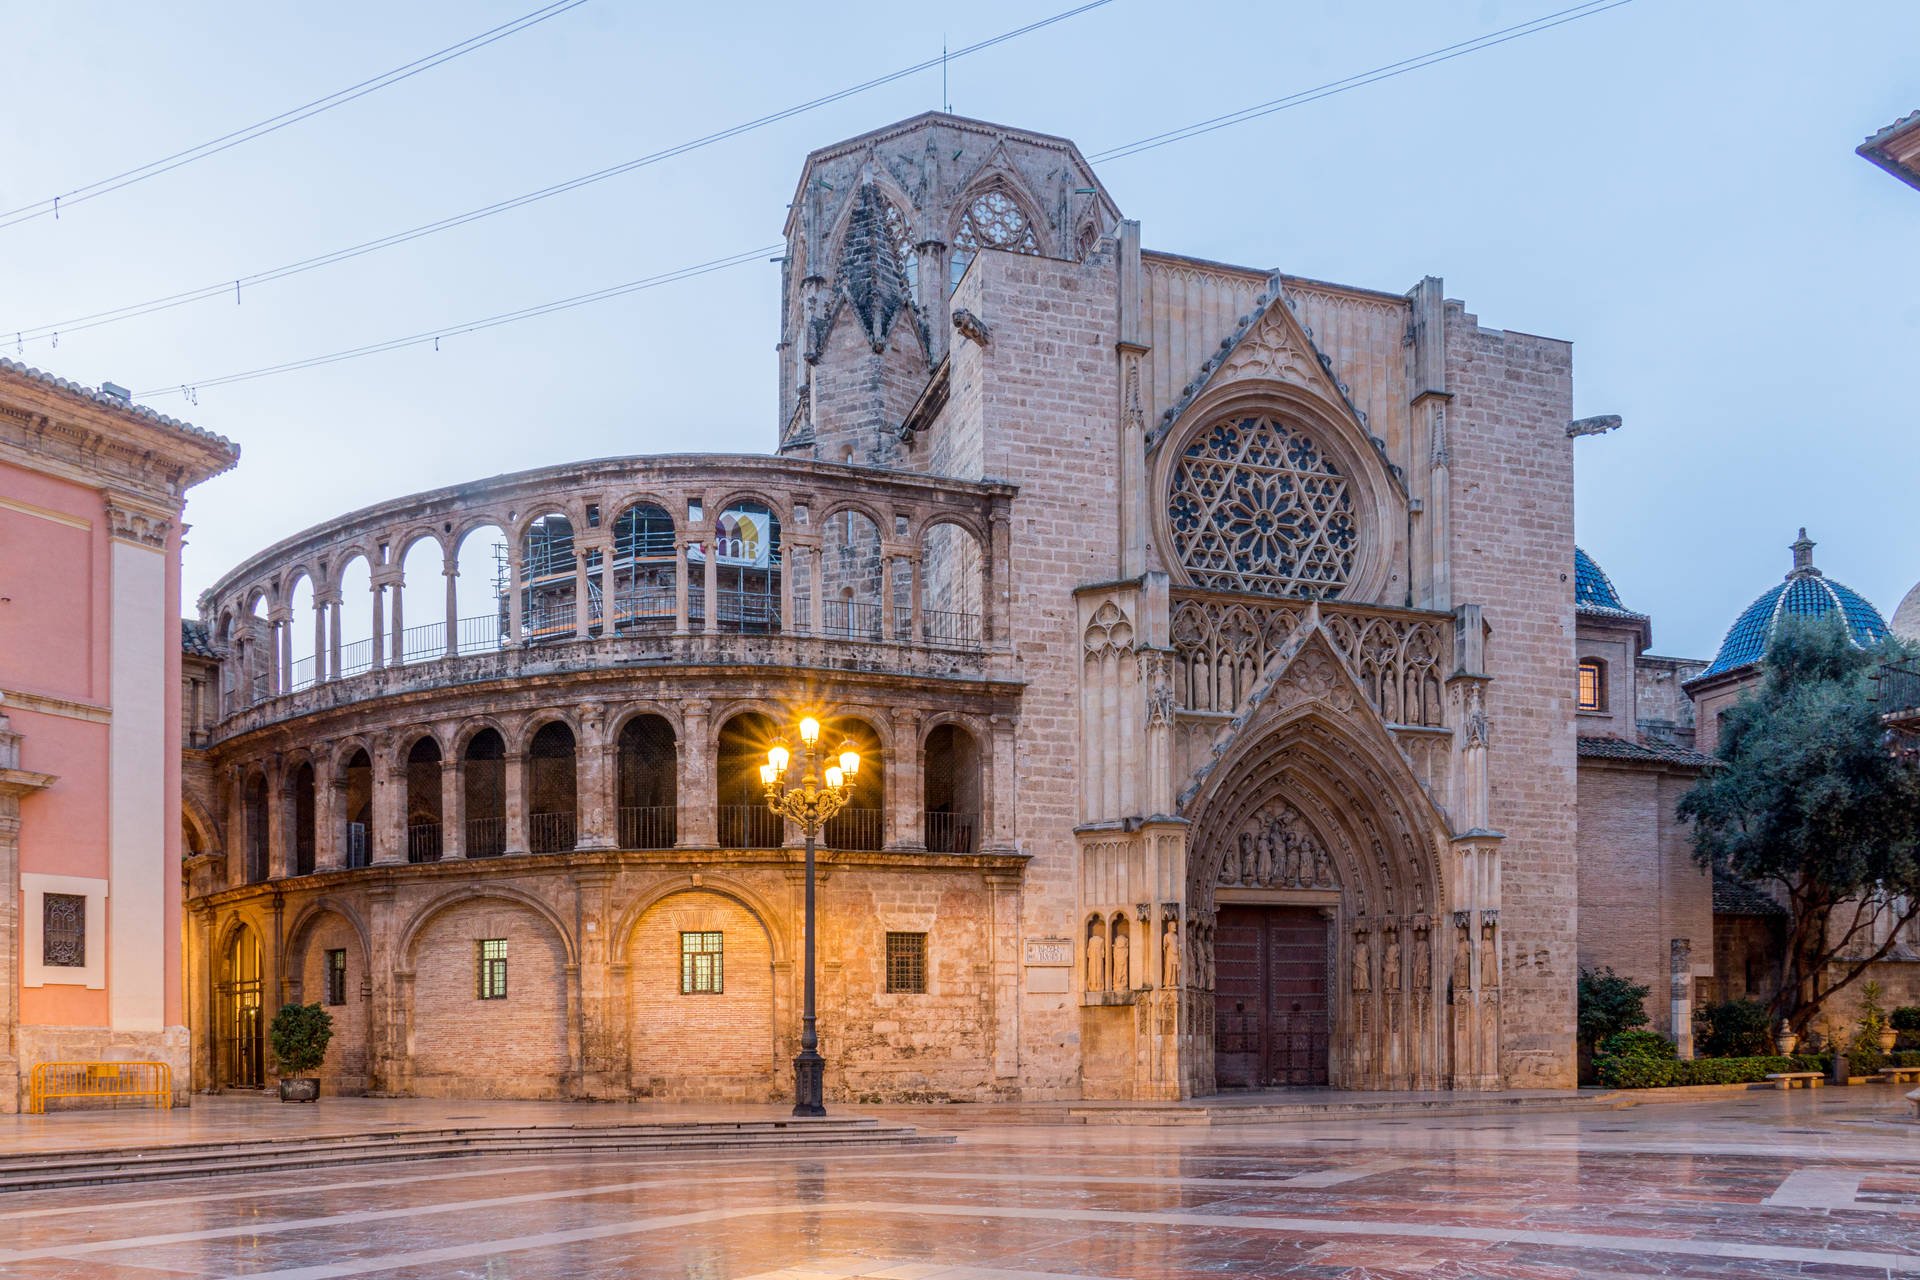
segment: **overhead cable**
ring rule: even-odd
[[[560,0],[407,64],[232,132],[89,184],[0,213],[0,229],[49,215],[57,217],[62,208],[83,203],[249,142],[427,71],[585,4],[588,0]]]
[[[972,55],[1109,4],[1114,0],[1091,0],[1078,6],[947,53],[751,120],[553,185],[395,233],[236,278],[229,278],[159,298],[37,326],[0,326],[0,334],[13,332],[17,344],[77,332],[217,297],[242,296],[245,289],[363,256],[583,188],[732,138],[941,66],[943,62]]]

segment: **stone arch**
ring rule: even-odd
[[[304,904],[288,929],[285,949],[288,998],[294,1002],[322,1004],[333,1020],[333,1034],[319,1072],[323,1093],[361,1094],[369,1088],[369,1000],[362,996],[370,987],[371,943],[366,923],[348,902],[332,897],[321,897]],[[336,1004],[328,980],[329,951],[343,951],[339,996],[343,998]]]
[[[776,990],[778,951],[767,917],[733,886],[682,883],[657,892],[623,917],[620,939],[627,1001],[630,1078],[634,1093],[647,1097],[769,1102],[783,1093]]]
[[[568,970],[578,962],[574,941],[557,914],[539,898],[501,886],[486,885],[442,895],[423,907],[405,929],[398,952],[405,966],[399,973],[412,1093],[424,1096],[461,1096],[478,1060],[506,1095],[532,1098],[565,1096],[571,1092],[577,1069],[574,1000]],[[491,942],[504,947],[504,986],[482,985],[482,945]]]
[[[183,791],[181,811],[184,825],[190,836],[190,843],[199,853],[225,852],[225,843],[220,837],[220,828],[202,802],[189,791]]]
[[[1342,599],[1371,602],[1388,596],[1404,544],[1407,506],[1404,485],[1391,473],[1376,444],[1346,406],[1334,404],[1314,389],[1267,376],[1236,378],[1202,392],[1158,443],[1153,454],[1153,531],[1164,562],[1178,585],[1195,585],[1195,578],[1180,551],[1174,528],[1175,478],[1186,451],[1206,433],[1221,425],[1261,416],[1306,434],[1345,481],[1354,520],[1356,545],[1352,566],[1335,593]]]
[[[997,193],[1012,201],[1032,233],[1034,256],[1058,257],[1052,242],[1052,221],[1043,214],[1045,204],[1031,189],[1012,166],[996,163],[997,157],[989,160],[967,180],[960,195],[952,202],[946,242],[958,250],[962,232],[975,205],[984,198]],[[988,245],[983,243],[981,247],[1008,248],[1001,245]]]
[[[216,1050],[215,1078],[221,1085],[259,1088],[266,1078],[265,1008],[271,996],[264,938],[268,936],[256,912],[236,911],[216,932],[209,970],[212,980],[216,1024],[211,1038]]]

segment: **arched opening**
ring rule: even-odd
[[[576,629],[576,563],[573,528],[568,518],[556,511],[533,519],[521,539],[522,611],[522,637],[529,642],[571,639]]]
[[[426,535],[411,542],[402,559],[402,581],[393,594],[395,640],[391,648],[396,665],[442,658],[447,653],[445,556],[437,539]]]
[[[623,725],[617,744],[618,831],[620,847],[627,849],[659,849],[672,847],[677,840],[677,754],[672,726],[658,715],[640,715]]]
[[[318,1074],[325,1094],[360,1094],[366,1090],[368,975],[364,946],[359,932],[347,917],[329,909],[307,919],[288,943],[289,965],[299,981],[297,1000],[321,1004],[332,1020],[333,1032]]]
[[[780,630],[780,577],[782,567],[779,521],[764,503],[740,502],[729,507],[716,518],[713,540],[716,546],[716,628],[723,631],[760,634]],[[690,561],[704,564],[704,548],[689,553]]]
[[[333,606],[336,619],[330,630],[329,645],[337,657],[337,662],[329,661],[329,672],[346,678],[371,670],[373,658],[371,607],[371,568],[365,555],[353,555],[341,568],[339,578],[339,603]]]
[[[370,759],[365,749],[354,751],[345,768],[345,802],[344,823],[345,865],[350,868],[366,867],[371,861],[372,772]]]
[[[923,751],[924,842],[930,853],[976,853],[982,809],[980,756],[976,739],[968,730],[954,724],[939,724],[927,735]]]
[[[236,928],[221,959],[222,978],[217,993],[221,1010],[219,1033],[224,1042],[224,1084],[234,1088],[261,1088],[263,1081],[262,971],[260,942],[252,930],[243,925]]]
[[[836,753],[843,741],[851,741],[861,760],[860,767],[851,784],[848,803],[822,826],[821,841],[827,848],[849,850],[878,850],[884,845],[884,766],[880,741],[875,731],[863,721],[849,717],[823,725],[822,747]]]
[[[289,627],[289,651],[292,657],[288,690],[295,691],[311,687],[316,681],[317,676],[314,646],[315,636],[313,620],[316,616],[312,581],[302,572],[294,580],[288,593],[289,617],[285,625]]]
[[[409,750],[406,775],[407,813],[407,860],[412,863],[440,861],[443,849],[442,774],[442,755],[437,741],[430,735],[418,739]]]
[[[476,732],[467,742],[463,762],[463,792],[466,850],[467,857],[490,857],[502,854],[506,846],[506,825],[505,744],[499,732],[489,727]]]
[[[496,1096],[528,1098],[565,1096],[573,1082],[568,1047],[568,949],[551,920],[524,905],[500,898],[479,897],[447,905],[421,924],[403,955],[415,975],[407,1031],[412,1053],[410,1087],[419,1096],[473,1096],[475,1076],[483,1076]]]
[[[670,515],[658,505],[639,503],[625,509],[614,522],[611,573],[607,587],[612,593],[611,617],[616,631],[671,627],[676,613],[676,563],[674,526]]]
[[[826,636],[879,641],[882,632],[881,583],[881,543],[879,529],[868,516],[850,508],[829,517],[822,527],[822,553],[823,623]]]
[[[262,594],[255,596],[244,619],[245,633],[245,665],[247,669],[250,701],[256,703],[272,696],[276,689],[275,674],[277,659],[267,597]]]
[[[577,823],[575,740],[569,725],[557,720],[544,725],[534,736],[528,751],[527,801],[529,851],[535,853],[553,853],[573,850]]]
[[[315,772],[311,763],[302,762],[294,771],[292,785],[294,875],[309,875],[315,872],[317,849]]]
[[[456,645],[460,655],[499,650],[507,635],[508,545],[505,533],[498,525],[483,525],[467,531],[459,542],[455,557],[455,581]]]
[[[244,851],[246,882],[259,883],[268,879],[270,874],[269,855],[268,789],[265,777],[256,773],[247,778],[243,791],[245,834]]]
[[[928,527],[922,535],[922,618],[920,639],[929,644],[962,647],[979,646],[983,637],[982,557],[979,543],[969,530],[948,521]]]
[[[766,751],[779,735],[774,721],[764,714],[749,712],[734,716],[723,725],[718,735],[716,770],[719,845],[731,849],[769,849],[781,846],[782,822],[767,806],[758,768],[766,762]]]

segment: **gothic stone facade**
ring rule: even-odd
[[[770,737],[811,709],[867,756],[851,815],[822,836],[821,1024],[830,1098],[1171,1098],[1271,1084],[1478,1089],[1572,1084],[1577,876],[1570,352],[1566,343],[1482,326],[1431,277],[1391,294],[1147,250],[1070,141],[933,113],[810,155],[787,223],[775,456],[628,457],[521,474],[387,502],[287,540],[234,569],[202,599],[211,691],[188,786],[191,976],[200,1085],[258,1081],[260,1011],[282,999],[325,1000],[342,1030],[325,1068],[328,1088],[388,1092],[778,1098],[798,1035],[799,833],[770,825],[751,772]],[[459,618],[460,552],[476,537],[504,545],[497,609]],[[371,640],[340,636],[340,591],[351,566],[373,599]]]

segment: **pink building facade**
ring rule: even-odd
[[[239,451],[229,441],[139,407],[112,386],[96,391],[0,359],[0,891],[0,1027],[0,1114],[25,1107],[32,1066],[51,1061],[158,1060],[171,1063],[179,1102],[189,1082],[181,960],[180,593],[181,516],[187,488],[234,465]]]

